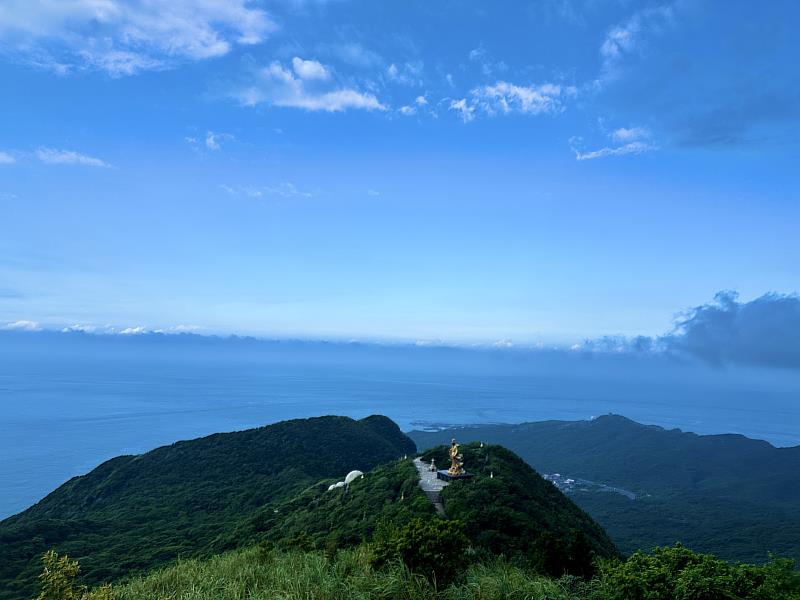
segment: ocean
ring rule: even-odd
[[[550,419],[579,420],[614,412],[641,422],[702,433],[739,433],[783,446],[800,444],[800,375],[787,371],[723,368],[661,360],[576,356],[565,353],[524,353],[300,343],[258,346],[255,342],[222,343],[198,352],[189,342],[162,348],[158,342],[111,346],[76,344],[74,348],[45,341],[22,344],[0,341],[0,519],[25,509],[62,483],[119,454],[137,454],[159,446],[216,432],[241,430],[287,419],[332,414],[362,417],[379,412],[393,418],[403,430],[473,423],[511,423]]]

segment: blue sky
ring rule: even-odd
[[[78,327],[99,331],[169,330],[302,337],[568,344],[586,337],[664,333],[678,311],[710,301],[719,290],[737,290],[745,302],[769,292],[796,293],[800,269],[797,141],[800,112],[800,44],[794,30],[800,11],[795,2],[570,0],[468,2],[171,0],[6,0],[0,7],[0,323],[19,329]]]

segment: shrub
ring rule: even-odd
[[[398,558],[413,572],[423,575],[440,586],[446,585],[454,579],[457,574],[465,569],[469,542],[466,536],[463,524],[459,521],[436,518],[425,519],[415,518],[399,530],[385,524],[376,532],[372,563],[375,566],[380,567]]]
[[[113,594],[110,586],[103,586],[90,592],[85,586],[79,586],[76,581],[80,568],[78,561],[70,559],[67,555],[59,556],[53,549],[44,554],[42,558],[43,570],[39,577],[41,591],[35,600],[112,600]]]
[[[794,572],[794,563],[790,560],[774,560],[766,565],[736,564],[727,563],[711,555],[696,553],[677,543],[674,547],[655,548],[649,555],[638,551],[625,561],[600,561],[600,581],[604,596],[610,600],[729,600],[733,598],[744,600],[800,600],[800,573]]]

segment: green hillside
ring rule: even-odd
[[[617,555],[617,550],[607,535],[597,523],[550,483],[546,481],[518,456],[501,446],[472,444],[460,446],[465,465],[474,477],[468,480],[455,481],[443,490],[443,499],[448,518],[457,519],[466,525],[468,536],[474,545],[497,555],[501,554],[533,567],[542,572],[557,575],[567,569],[574,574],[589,574],[593,556],[609,557]],[[434,458],[438,464],[448,464],[447,448],[441,446],[424,453],[423,460]]]
[[[228,534],[267,504],[290,498],[322,479],[341,477],[352,469],[366,470],[416,450],[414,444],[386,417],[374,416],[358,421],[340,416],[288,421],[253,430],[213,435],[160,448],[142,455],[117,457],[101,465],[86,475],[70,480],[27,511],[0,522],[0,600],[15,600],[31,596],[41,554],[52,547],[80,560],[86,582],[108,581],[157,566],[179,557],[211,555],[220,545],[237,546],[238,542]]]
[[[593,559],[618,555],[613,544],[595,522],[517,456],[501,447],[464,446],[464,457],[474,477],[467,482],[455,482],[443,492],[448,521],[441,521],[419,486],[419,476],[412,461],[416,447],[389,419],[375,416],[359,421],[336,417],[290,421],[254,430],[212,436],[163,447],[140,456],[115,458],[82,477],[69,481],[32,508],[0,524],[0,599],[20,600],[32,594],[41,555],[50,548],[80,561],[85,583],[115,582],[172,562],[177,558],[206,557],[252,545],[292,550],[334,552],[379,540],[387,560],[395,555],[395,544],[406,527],[417,526],[416,536],[438,531],[440,525],[462,535],[474,554],[505,557],[519,565],[552,574],[591,575]],[[354,468],[365,472],[346,488],[328,488]],[[427,452],[444,465],[443,448]]]
[[[476,445],[461,447],[473,478],[467,481],[452,483],[443,493],[447,518],[463,522],[472,547],[492,555],[503,555],[543,571],[560,574],[571,566],[569,557],[574,557],[576,574],[585,569],[595,556],[609,557],[618,555],[615,547],[603,530],[585,513],[517,456],[498,446],[480,447]],[[307,549],[342,548],[371,540],[377,528],[388,524],[394,528],[402,527],[415,517],[430,519],[435,515],[434,508],[419,488],[417,471],[409,458],[377,467],[352,483],[347,492],[342,489],[328,491],[329,479],[310,487],[291,499],[266,505],[233,531],[230,540],[238,543],[271,540],[286,546],[294,545]],[[432,455],[443,465],[445,449],[434,449],[422,455],[429,461]]]
[[[560,474],[626,489],[638,495],[635,500],[607,491],[574,491],[570,497],[600,523],[624,553],[670,544],[678,540],[699,551],[710,552],[729,560],[765,561],[769,552],[800,559],[800,518],[796,510],[800,496],[800,448],[776,448],[767,443],[736,435],[700,435],[639,424],[619,416],[605,416],[589,421],[564,422],[559,421],[457,428],[435,432],[413,432],[409,434],[420,448],[446,442],[452,437],[500,444],[514,451],[540,472]]]
[[[295,496],[265,505],[246,519],[226,537],[221,539],[217,549],[223,549],[244,543],[270,541],[285,546],[322,549],[332,547],[338,548],[352,546],[371,539],[378,524],[383,521],[402,525],[415,517],[429,517],[435,514],[434,508],[421,491],[417,472],[410,455],[407,459],[394,461],[377,467],[352,483],[347,490],[341,488],[329,491],[328,486],[335,481],[328,478],[310,486]]]

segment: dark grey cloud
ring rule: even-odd
[[[800,368],[800,296],[769,293],[749,302],[740,302],[737,292],[725,291],[717,293],[713,302],[693,308],[679,317],[673,332],[659,339],[659,343],[668,352],[700,359],[717,364],[729,363],[794,368]]]

